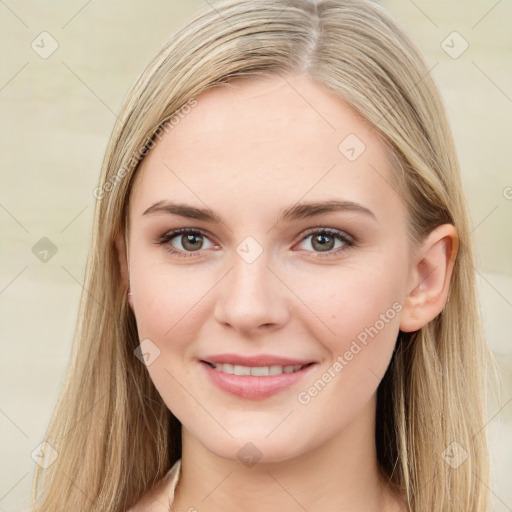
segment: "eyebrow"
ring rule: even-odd
[[[286,221],[307,218],[329,213],[341,211],[348,212],[362,213],[376,220],[375,214],[368,208],[356,202],[340,200],[326,200],[328,201],[306,202],[297,203],[289,207],[281,210],[276,225]],[[224,223],[221,217],[212,210],[208,208],[200,208],[185,204],[162,200],[153,204],[144,211],[142,215],[158,213],[165,213],[186,218],[210,222],[217,224]]]

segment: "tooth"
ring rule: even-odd
[[[254,376],[264,376],[269,375],[269,367],[267,366],[263,367],[251,367],[250,370],[250,374]]]
[[[249,367],[238,365],[234,365],[234,374],[237,375],[241,376],[244,375],[251,375],[251,368]]]
[[[229,374],[233,374],[234,372],[234,366],[231,364],[226,363],[222,365],[222,371]]]
[[[289,365],[285,366],[275,365],[260,367],[250,367],[239,365],[234,365],[227,363],[212,363],[213,368],[218,371],[221,371],[228,374],[233,374],[241,376],[256,376],[279,375],[283,373],[291,373],[299,370],[305,365]]]
[[[283,367],[279,365],[273,365],[269,367],[269,375],[278,375],[283,373]]]

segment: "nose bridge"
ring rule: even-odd
[[[255,258],[255,248],[251,246],[249,240],[249,245],[241,244],[237,249],[237,253],[233,254],[232,269],[223,281],[223,288],[216,305],[216,317],[219,322],[228,324],[237,329],[244,330],[256,328],[262,325],[282,323],[285,319],[286,311],[286,291],[284,286],[268,267],[271,266],[270,251],[263,251]]]

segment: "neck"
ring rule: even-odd
[[[236,511],[253,512],[264,510],[268,512],[294,511],[353,512],[379,512],[399,510],[399,502],[393,497],[379,473],[375,442],[375,396],[356,419],[327,443],[292,458],[278,462],[260,462],[249,468],[239,461],[221,457],[211,452],[185,429],[183,429],[181,474],[173,505],[175,511],[228,512]]]

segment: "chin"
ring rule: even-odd
[[[310,439],[301,439],[300,434],[283,429],[280,436],[276,431],[268,436],[269,429],[246,429],[243,433],[231,431],[233,438],[226,434],[219,437],[204,437],[204,432],[197,439],[207,450],[221,458],[240,462],[249,468],[258,463],[277,463],[287,461],[299,456],[314,448]]]

